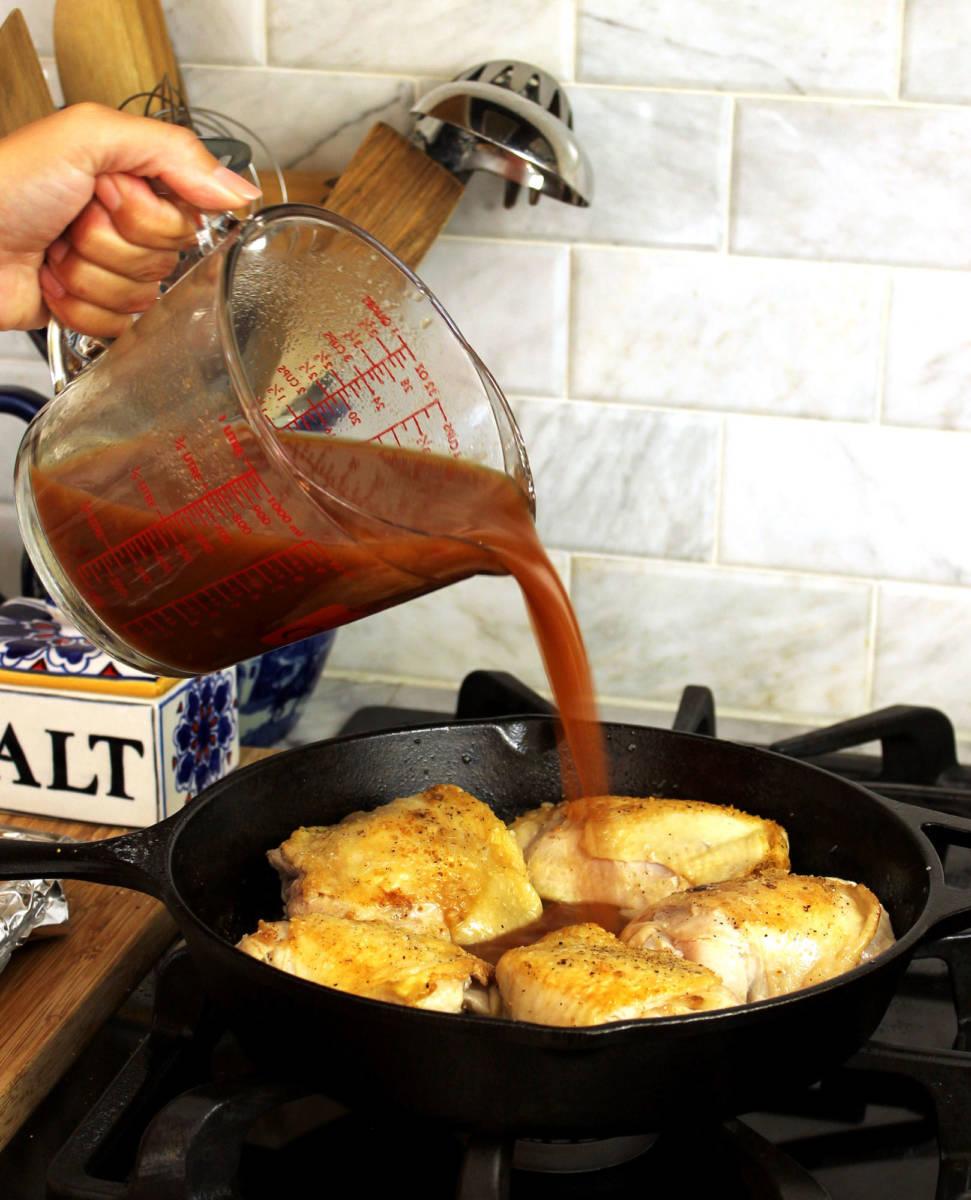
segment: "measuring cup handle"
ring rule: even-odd
[[[47,354],[55,395],[59,393],[99,357],[111,343],[111,339],[97,338],[64,328],[54,319],[50,319],[47,331]],[[175,270],[162,284],[164,290],[169,289],[203,258],[218,247],[241,222],[234,212],[202,213],[194,252],[183,256]],[[202,138],[203,142],[219,160],[238,173],[250,166],[249,147],[233,138]],[[168,197],[173,194],[157,180],[148,179],[149,186],[160,196]]]
[[[16,417],[28,424],[47,402],[47,397],[31,389],[15,385],[0,385],[0,414]],[[21,594],[27,596],[42,596],[44,591],[25,552],[21,562]],[[4,596],[0,594],[0,603],[4,601]]]

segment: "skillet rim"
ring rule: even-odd
[[[294,976],[250,956],[202,921],[182,896],[173,871],[173,855],[180,838],[198,814],[211,806],[242,777],[263,772],[295,758],[312,755],[322,747],[425,732],[447,733],[454,729],[499,729],[515,725],[552,726],[561,741],[560,722],[556,716],[525,714],[488,719],[474,718],[408,725],[323,739],[273,754],[222,777],[173,818],[164,860],[169,900],[205,938],[245,959],[261,980],[285,975],[289,984],[309,999],[323,992],[340,1002],[366,1006],[375,1013],[405,1021],[437,1019],[474,1029],[490,1028],[555,1039],[565,1045],[579,1045],[608,1036],[647,1030],[679,1030],[702,1024],[740,1024],[759,1019],[761,1015],[820,997],[884,968],[906,955],[928,933],[928,918],[936,890],[946,887],[943,867],[933,843],[920,826],[907,820],[898,809],[905,803],[886,799],[858,782],[842,778],[831,771],[778,752],[706,735],[621,722],[600,722],[601,728],[615,731],[624,729],[677,741],[718,743],[746,756],[783,762],[786,769],[820,776],[876,803],[886,816],[894,820],[918,850],[929,878],[922,908],[906,933],[875,959],[810,987],[738,1006],[663,1017],[635,1018],[589,1026],[556,1026],[501,1017],[417,1009],[346,992]]]

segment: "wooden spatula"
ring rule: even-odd
[[[133,112],[153,112],[169,105],[171,98],[181,91],[181,78],[158,0],[57,0],[54,12],[54,43],[59,74],[66,102],[96,101],[117,109],[135,95],[166,90],[169,101],[160,97],[131,107]]]
[[[0,136],[5,136],[23,125],[48,115],[55,110],[44,75],[24,18],[19,9],[14,9],[0,28]]]

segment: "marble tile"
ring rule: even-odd
[[[967,514],[971,507],[971,437],[967,434],[734,417],[728,418],[721,518],[721,561],[919,581],[971,582],[971,549]]]
[[[777,0],[750,0],[745,4],[726,4],[719,0],[581,0],[578,31],[579,79],[616,83],[712,87],[726,90],[807,94],[890,95],[896,84],[898,0],[816,0],[812,5],[779,4]]]
[[[591,658],[598,690],[605,695],[676,703],[686,683],[703,683],[712,688],[723,705],[740,709],[833,718],[863,708],[869,601],[869,586],[777,574],[625,561],[580,556],[574,559],[572,594]]]
[[[971,308],[971,278],[961,274],[898,272],[894,280],[888,340],[883,420],[894,423],[971,430],[971,390],[967,384],[971,373],[971,327],[967,318]]]
[[[331,673],[328,668],[309,699],[298,723],[283,743],[289,747],[302,745],[324,738],[336,736],[346,721],[361,708],[377,706],[399,707],[455,715],[456,692],[450,687],[419,686],[393,682],[366,682],[347,679]]]
[[[971,590],[885,584],[880,586],[874,682],[874,705],[879,706],[897,703],[924,704],[942,708],[958,727],[971,731],[971,690],[968,686],[968,661],[966,652],[971,628]]]
[[[593,165],[594,195],[590,208],[575,208],[543,196],[536,206],[529,206],[522,196],[513,209],[503,209],[503,183],[497,177],[475,174],[449,228],[453,233],[518,236],[715,248],[721,240],[722,182],[725,176],[729,102],[719,97],[665,94],[639,91],[576,87],[569,89],[576,133]]]
[[[902,93],[907,98],[958,102],[971,100],[971,76],[968,71],[968,63],[971,52],[971,7],[963,0],[907,0],[905,24]]]
[[[526,446],[537,489],[537,525],[545,544],[568,550],[643,555],[698,561],[711,556],[714,536],[719,419],[699,414],[657,413],[610,405],[515,399],[513,406]]]
[[[282,166],[341,172],[372,125],[381,120],[404,132],[410,125],[409,110],[414,98],[411,82],[399,79],[251,68],[188,67],[184,73],[186,85],[193,102],[233,116],[257,132]],[[258,165],[264,165],[257,155]]]
[[[569,301],[569,252],[566,246],[489,243],[447,238],[436,243],[420,265],[420,273],[505,390],[539,394],[561,394],[565,386],[567,316]]]
[[[23,360],[34,363],[42,363],[39,354],[26,334],[18,331],[0,331],[0,382],[5,381],[5,372],[6,360],[12,359]]]
[[[677,406],[866,420],[875,413],[881,315],[887,284],[884,274],[855,268],[768,263],[741,258],[696,254],[577,249],[575,254],[570,395]]]
[[[265,0],[208,0],[202,15],[198,0],[162,0],[169,32],[178,63],[231,64],[257,64],[265,61]]]
[[[49,369],[27,342],[27,348],[31,353],[31,358],[19,358],[10,360],[0,359],[0,386],[7,384],[30,388],[45,396],[52,396]],[[13,494],[13,470],[17,451],[26,425],[18,418],[0,414],[0,502],[12,500]],[[0,338],[12,338],[11,334],[1,334]]]
[[[535,63],[560,79],[572,75],[573,0],[500,0],[485,4],[468,0],[411,0],[405,9],[385,4],[363,4],[348,0],[330,0],[324,12],[315,0],[268,0],[269,60],[276,65],[401,73],[426,73],[451,78],[469,67],[501,57]]]
[[[386,677],[457,684],[469,670],[478,668],[511,671],[534,687],[545,688],[545,676],[517,584],[510,578],[474,577],[340,629],[328,665],[331,670],[363,672]],[[564,554],[553,554],[554,565],[565,579],[569,574],[569,557]]]
[[[966,152],[971,136],[971,111],[799,103],[763,103],[742,101],[737,112],[732,249],[744,253],[950,267],[971,267],[971,159]]]

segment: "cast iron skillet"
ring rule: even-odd
[[[971,822],[890,802],[820,769],[771,753],[697,735],[606,725],[614,793],[695,798],[727,803],[782,823],[791,835],[793,869],[865,882],[882,898],[899,939],[895,947],[872,963],[811,989],[734,1010],[581,1029],[564,1029],[476,1017],[415,1011],[347,995],[290,977],[233,949],[239,936],[281,913],[278,882],[264,855],[300,824],[327,823],[441,781],[459,784],[492,806],[504,820],[561,794],[555,722],[544,716],[424,726],[322,742],[258,763],[214,785],[182,812],[154,827],[105,842],[52,847],[16,842],[0,850],[0,879],[45,876],[81,878],[148,892],[166,903],[185,936],[207,992],[225,1009],[231,1025],[253,1058],[347,1103],[396,1107],[461,1126],[547,1137],[607,1136],[659,1128],[671,1119],[757,1110],[779,1089],[807,1084],[850,1056],[875,1029],[918,942],[971,911],[971,893],[946,887],[940,858],[926,832],[971,845]]]

